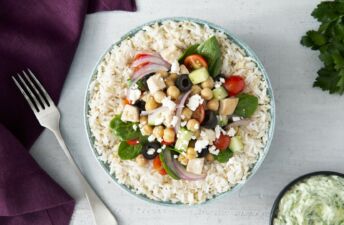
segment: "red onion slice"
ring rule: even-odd
[[[248,126],[252,121],[248,119],[244,119],[242,120],[236,121],[232,123],[230,123],[229,126],[228,124],[226,128],[234,127],[243,126]]]
[[[189,180],[193,181],[200,180],[204,179],[206,176],[206,174],[202,174],[200,175],[196,174],[186,171],[186,170],[176,159],[172,159],[172,162],[174,166],[179,177],[185,180]]]
[[[158,108],[153,110],[147,111],[142,111],[141,114],[142,115],[144,116],[152,114],[161,112],[162,111],[168,110],[168,108],[164,106],[162,106]]]
[[[161,57],[154,56],[148,55],[147,56],[143,56],[135,60],[131,65],[131,67],[136,67],[142,64],[146,63],[150,63],[162,65],[168,68],[172,67],[171,66],[171,64],[170,64]]]
[[[135,80],[142,78],[140,77],[151,73],[154,73],[160,71],[167,71],[170,69],[167,67],[162,65],[151,63],[150,63],[141,67],[139,70],[135,71],[131,77],[134,81]]]
[[[181,121],[181,114],[185,104],[187,97],[190,95],[191,91],[190,89],[188,92],[187,92],[182,96],[180,101],[178,105],[177,106],[176,117],[178,118],[175,128],[175,132],[177,135],[180,127]]]

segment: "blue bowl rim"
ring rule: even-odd
[[[124,35],[116,42],[109,47],[101,56],[97,62],[88,81],[84,99],[84,123],[89,145],[93,152],[93,154],[104,170],[112,179],[112,181],[122,189],[139,199],[152,203],[164,206],[177,206],[182,207],[203,205],[225,196],[226,194],[233,193],[241,188],[254,176],[266,157],[270,148],[274,133],[276,119],[275,100],[271,83],[268,75],[262,63],[252,49],[235,35],[221,27],[208,21],[189,17],[167,17],[164,18],[153,20],[143,24],[131,30]],[[141,30],[143,27],[152,25],[158,23],[162,23],[169,20],[178,22],[183,21],[188,21],[196,23],[203,26],[207,26],[217,31],[223,32],[229,40],[233,42],[244,50],[245,54],[253,58],[262,74],[268,85],[268,89],[267,91],[270,98],[270,113],[271,119],[269,129],[267,135],[268,135],[268,139],[263,151],[259,156],[255,164],[251,167],[248,175],[244,182],[238,183],[227,191],[219,194],[199,204],[185,204],[180,202],[174,203],[170,201],[160,201],[151,199],[142,194],[138,194],[130,188],[123,184],[118,183],[115,174],[110,174],[108,164],[99,159],[100,156],[94,146],[94,138],[90,129],[87,116],[89,109],[89,91],[91,82],[95,79],[98,66],[103,60],[106,54],[111,51],[113,47],[119,45],[124,40],[131,37]]]

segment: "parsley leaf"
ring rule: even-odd
[[[314,87],[318,87],[325,91],[329,91],[330,95],[335,93],[344,94],[344,0],[335,0],[333,1],[323,1],[314,9],[311,15],[321,23],[318,30],[309,30],[301,39],[301,44],[314,50],[320,50],[319,59],[324,63],[324,67],[318,71],[318,76],[313,85]]]
[[[127,141],[122,141],[119,146],[118,149],[118,153],[119,157],[123,160],[128,160],[136,158],[141,152],[142,146],[141,144],[131,145],[128,144]]]
[[[226,150],[222,151],[220,151],[218,155],[214,155],[214,159],[221,163],[225,163],[233,156],[233,152],[228,148]]]
[[[117,115],[111,120],[110,125],[110,127],[116,136],[121,140],[127,140],[136,139],[140,137],[141,137],[141,133],[139,129],[134,130],[133,126],[136,124],[137,126],[138,124],[137,123],[129,122],[123,122],[121,119],[121,115]]]

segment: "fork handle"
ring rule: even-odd
[[[58,142],[63,150],[76,174],[85,193],[87,199],[92,210],[95,222],[96,225],[118,225],[117,221],[116,220],[110,211],[105,205],[102,201],[97,195],[84,177],[80,171],[80,170],[76,164],[69,151],[64,141],[60,131],[58,128],[57,130],[53,130],[53,132],[56,137],[58,141]]]

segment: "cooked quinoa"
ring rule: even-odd
[[[135,193],[144,195],[151,199],[158,201],[169,201],[173,203],[194,204],[201,203],[233,188],[236,184],[244,182],[250,174],[250,170],[262,154],[267,141],[271,118],[270,114],[271,100],[267,94],[268,83],[252,58],[246,56],[244,51],[228,39],[224,33],[212,29],[206,26],[187,21],[180,22],[166,21],[161,24],[157,23],[143,28],[132,37],[124,40],[118,45],[114,46],[103,58],[97,68],[95,79],[91,82],[89,92],[90,97],[89,104],[88,120],[91,132],[94,137],[94,147],[98,153],[100,159],[109,165],[111,174],[117,179],[118,183],[125,185]],[[140,166],[133,160],[121,160],[117,153],[119,143],[109,127],[109,123],[114,116],[121,113],[123,108],[122,98],[126,95],[127,81],[132,71],[130,67],[130,61],[138,51],[150,51],[159,52],[165,60],[172,64],[172,70],[179,71],[177,59],[188,46],[204,41],[215,34],[221,48],[223,64],[221,70],[222,74],[241,74],[245,79],[246,86],[244,91],[258,97],[259,101],[258,108],[252,117],[250,125],[243,127],[239,130],[244,146],[243,152],[236,154],[226,163],[213,162],[204,164],[203,172],[207,174],[206,179],[197,181],[175,180],[168,176],[163,176],[147,168],[150,164],[145,167]]]

